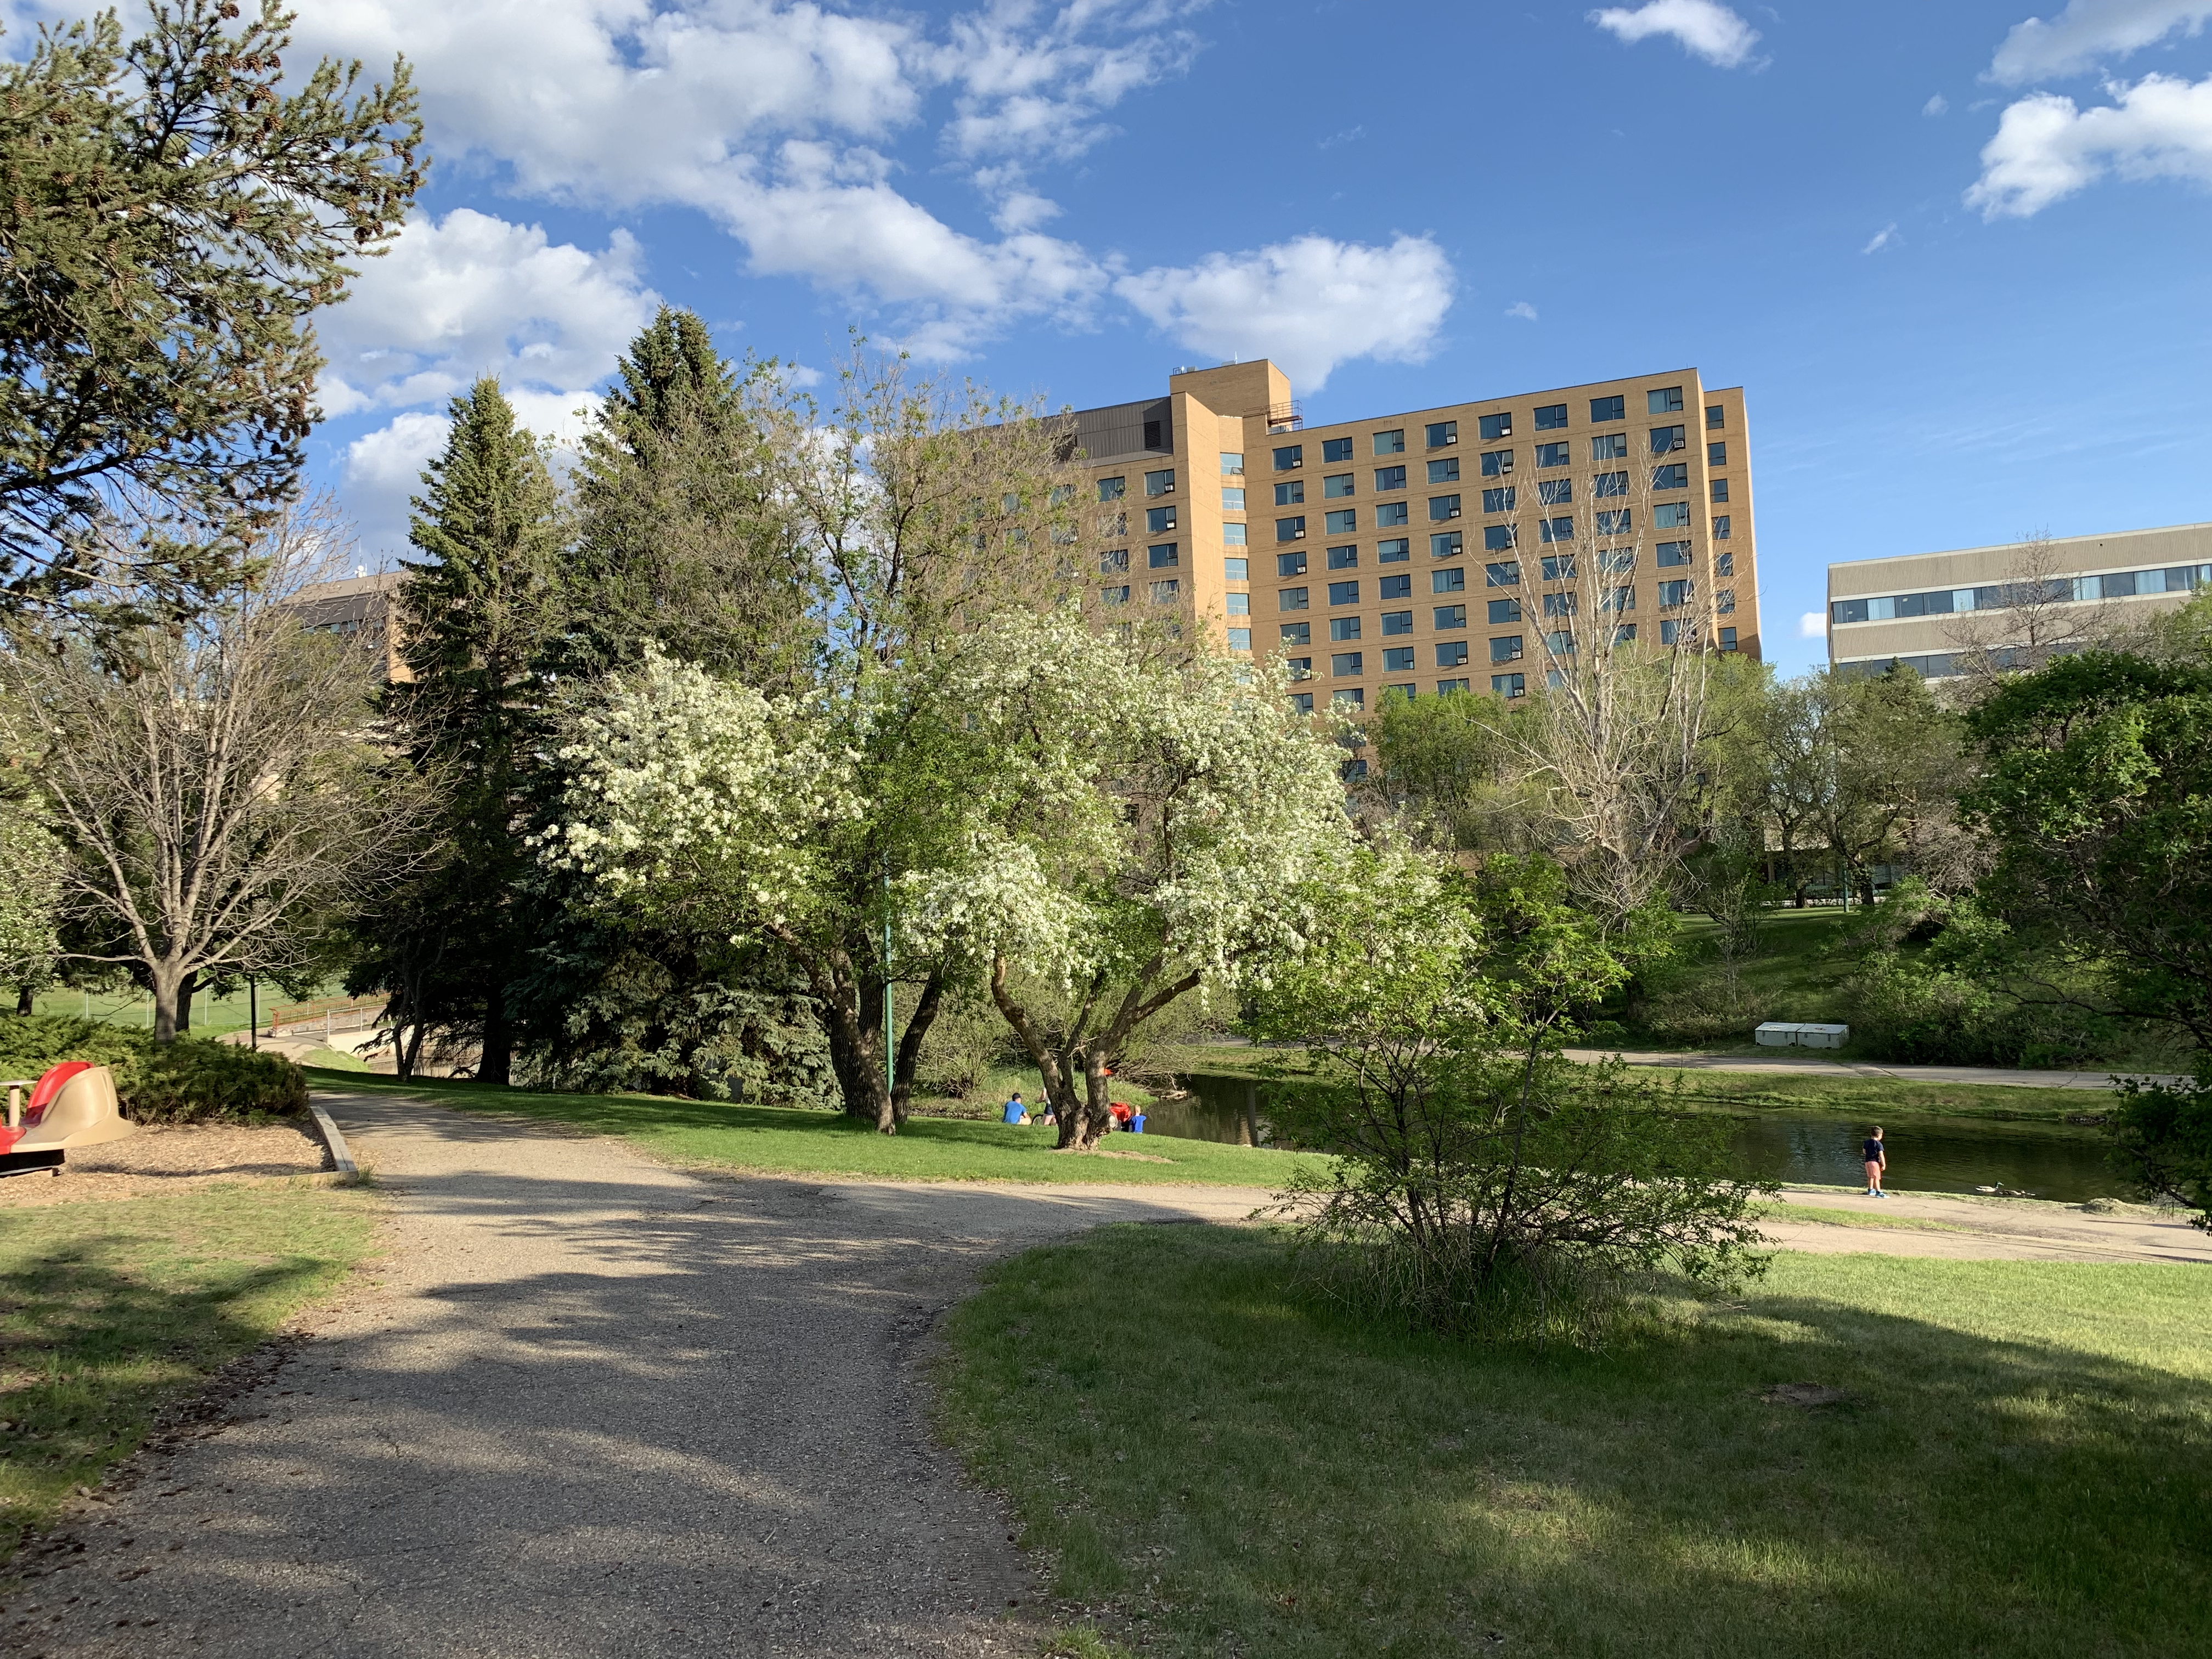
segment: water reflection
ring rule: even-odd
[[[2106,1164],[2105,1139],[2094,1130],[2064,1126],[1991,1123],[1972,1120],[1905,1117],[1886,1124],[1892,1186],[1899,1191],[1968,1192],[1996,1185],[2063,1202],[2125,1194]],[[1733,1118],[1732,1141],[1740,1172],[1783,1182],[1850,1186],[1863,1180],[1858,1155],[1866,1125],[1830,1114],[1767,1112]],[[1234,1145],[1280,1145],[1270,1105],[1296,1086],[1200,1073],[1182,1079],[1191,1092],[1182,1101],[1161,1100],[1147,1109],[1149,1132]]]

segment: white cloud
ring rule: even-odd
[[[2106,59],[2124,57],[2179,30],[2192,36],[2201,32],[2212,15],[2212,0],[2069,0],[2063,11],[2049,21],[2033,17],[2014,27],[1996,51],[1987,78],[2010,86],[2081,73]]]
[[[1942,94],[1938,94],[1930,97],[1923,106],[1922,112],[1925,118],[1938,118],[1948,112],[1949,106],[1948,100]]]
[[[1799,626],[1800,637],[1806,639],[1823,639],[1826,636],[1827,619],[1826,613],[1815,611],[1802,613]]]
[[[421,489],[421,472],[445,444],[449,422],[443,415],[412,411],[400,414],[387,425],[354,441],[347,449],[343,465],[344,497],[366,552],[387,556],[401,552],[406,544],[410,497]]]
[[[1212,254],[1192,267],[1152,269],[1118,279],[1114,290],[1183,346],[1224,357],[1272,356],[1302,392],[1319,390],[1338,363],[1359,356],[1405,362],[1425,357],[1454,295],[1455,277],[1442,250],[1429,238],[1401,235],[1386,248],[1345,243],[1317,234],[1252,251]]]
[[[318,331],[329,363],[322,381],[323,402],[332,415],[374,407],[441,404],[482,374],[497,374],[513,395],[532,390],[566,394],[591,386],[611,370],[620,350],[653,314],[659,298],[641,283],[640,249],[627,232],[616,231],[601,253],[550,241],[544,231],[463,208],[439,221],[416,214],[385,258],[364,261],[351,297],[321,319]]]
[[[1717,0],[1650,0],[1637,10],[1618,6],[1589,12],[1589,20],[1631,45],[1657,35],[1674,38],[1686,52],[1725,70],[1745,64],[1759,35],[1740,15]]]
[[[1505,309],[1504,313],[1506,317],[1521,319],[1533,322],[1539,320],[1539,314],[1535,306],[1527,301],[1518,301]]]
[[[1862,249],[1863,255],[1875,253],[1901,240],[1898,234],[1898,227],[1895,222],[1892,222],[1874,236]]]
[[[1966,203],[1989,218],[2031,216],[2112,173],[2124,179],[2182,178],[2212,184],[2212,76],[2197,83],[2154,74],[2132,86],[2115,85],[2106,89],[2116,103],[2081,110],[2070,98],[2041,92],[2017,100],[2003,112],[1997,131],[1982,152],[1983,174],[1965,194]]]

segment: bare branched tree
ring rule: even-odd
[[[289,603],[301,587],[338,569],[349,543],[329,508],[295,508],[274,525],[256,552],[264,578],[191,622],[120,631],[92,644],[78,635],[12,635],[0,659],[0,738],[35,781],[49,827],[62,844],[64,902],[87,937],[106,942],[73,952],[77,960],[125,966],[143,977],[154,999],[155,1041],[169,1042],[187,1022],[194,988],[225,973],[295,970],[311,954],[311,925],[352,902],[404,863],[422,815],[419,802],[380,773],[369,723],[376,664],[343,636],[305,629]]]
[[[2053,540],[2045,532],[2020,539],[2008,555],[2003,580],[1978,587],[1973,609],[1956,611],[1944,635],[1956,653],[1967,701],[1978,701],[2002,672],[2039,668],[2054,657],[2092,647],[2121,633],[2125,621],[2116,606],[2101,601],[2077,601],[2075,578],[2064,572]]]

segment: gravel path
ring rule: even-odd
[[[1229,1188],[990,1188],[709,1178],[654,1164],[621,1145],[379,1097],[322,1097],[392,1197],[383,1276],[315,1319],[313,1337],[259,1358],[201,1423],[167,1435],[24,1565],[34,1576],[0,1613],[0,1652],[125,1659],[496,1656],[501,1659],[635,1656],[1008,1656],[1034,1652],[1043,1611],[994,1501],[964,1486],[921,1419],[919,1359],[934,1320],[992,1257],[1106,1220],[1237,1219],[1265,1194]],[[1784,1224],[1771,1230],[1791,1247],[1924,1255],[2156,1260],[2212,1255],[2204,1236],[2163,1224],[2031,1206],[1921,1198],[1885,1212],[1976,1224],[1978,1236]]]

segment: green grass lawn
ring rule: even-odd
[[[136,1449],[159,1405],[273,1334],[288,1316],[334,1287],[369,1244],[369,1198],[361,1192],[310,1185],[237,1183],[181,1194],[0,1211],[0,1559],[14,1549],[24,1532],[46,1523],[76,1485],[97,1481],[106,1466]]]
[[[408,1094],[460,1109],[508,1112],[633,1140],[653,1155],[681,1164],[763,1173],[848,1176],[892,1180],[1234,1185],[1278,1188],[1313,1156],[1159,1136],[1114,1135],[1102,1156],[1054,1152],[1053,1129],[975,1121],[911,1117],[896,1136],[881,1136],[841,1114],[646,1096],[550,1093],[436,1079],[414,1081],[310,1069],[311,1085],[327,1091]]]
[[[1011,1497],[1024,1545],[1044,1552],[1056,1592],[1144,1654],[1311,1656],[1504,1653],[1607,1656],[2165,1656],[2212,1650],[2212,1276],[2196,1267],[1784,1255],[1749,1293],[1717,1304],[1668,1305],[1604,1352],[1485,1350],[1363,1325],[1296,1286],[1280,1241],[1256,1229],[1112,1227],[1007,1262],[950,1321],[939,1395],[940,1424],[981,1481]],[[1760,1398],[1790,1382],[1842,1389],[1843,1402],[1814,1410]]]

